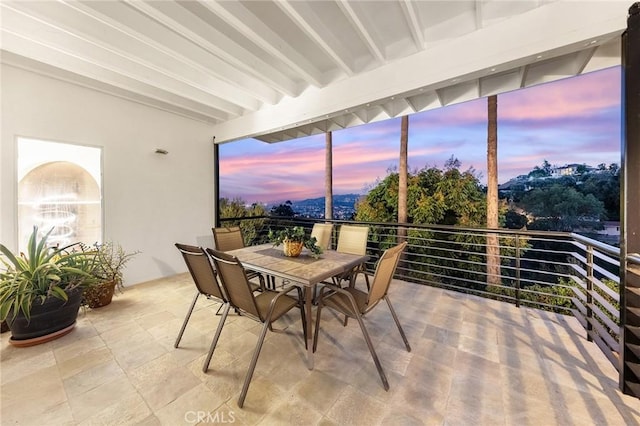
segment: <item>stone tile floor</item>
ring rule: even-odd
[[[338,317],[324,310],[314,371],[307,370],[300,321],[296,309],[275,324],[285,332],[268,333],[243,410],[236,403],[261,325],[232,313],[227,321],[208,373],[200,370],[219,318],[215,315],[218,305],[201,297],[178,350],[172,347],[195,289],[188,275],[183,274],[130,287],[107,307],[81,313],[75,330],[61,339],[30,348],[13,348],[8,342],[9,332],[1,337],[1,424],[40,425],[182,425],[228,423],[255,425],[313,424],[330,425],[629,425],[640,424],[640,400],[619,393],[616,371],[595,345],[586,340],[584,331],[574,319],[429,287],[394,280],[390,295],[413,349],[407,353],[385,303],[377,307],[365,320],[389,380],[390,390],[385,392],[355,320],[344,329]]]

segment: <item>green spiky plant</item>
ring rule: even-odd
[[[78,243],[61,248],[54,248],[47,246],[47,240],[52,232],[53,228],[38,241],[38,228],[34,227],[33,231],[28,240],[27,253],[14,254],[4,245],[0,243],[0,252],[5,256],[0,256],[3,269],[0,273],[0,320],[4,320],[11,316],[13,320],[20,312],[29,320],[33,304],[42,303],[49,297],[53,297],[66,301],[70,291],[91,286],[96,280],[93,274],[97,264],[97,259],[95,251],[84,251]]]

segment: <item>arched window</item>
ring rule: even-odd
[[[42,235],[52,229],[48,242],[62,246],[77,242],[93,243],[102,241],[102,212],[100,174],[100,149],[89,147],[19,138],[18,218],[19,222],[19,239],[20,249],[24,250],[29,235],[34,225],[38,227]]]

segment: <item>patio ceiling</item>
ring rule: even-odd
[[[632,2],[615,0],[590,2],[527,0],[426,1],[392,0],[366,1],[331,0],[323,1],[262,0],[258,1],[94,1],[88,2],[66,1],[1,1],[0,6],[2,29],[2,62],[33,70],[212,124],[212,133],[218,143],[249,137],[276,142],[418,112],[605,68],[620,63],[620,35],[626,26],[627,9]]]

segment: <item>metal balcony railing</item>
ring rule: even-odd
[[[618,248],[572,233],[499,229],[462,228],[450,226],[360,222],[330,220],[322,222],[334,223],[333,248],[336,244],[340,225],[344,223],[365,225],[370,227],[367,251],[371,258],[366,267],[372,271],[378,258],[384,250],[405,239],[409,243],[395,274],[397,279],[485,297],[505,302],[574,316],[585,327],[587,338],[597,344],[617,369],[618,363],[620,328],[620,252]],[[247,244],[266,243],[268,230],[297,225],[310,229],[318,220],[261,216],[229,219],[222,219],[222,226],[241,225]],[[631,257],[628,261],[640,266],[640,258]]]

